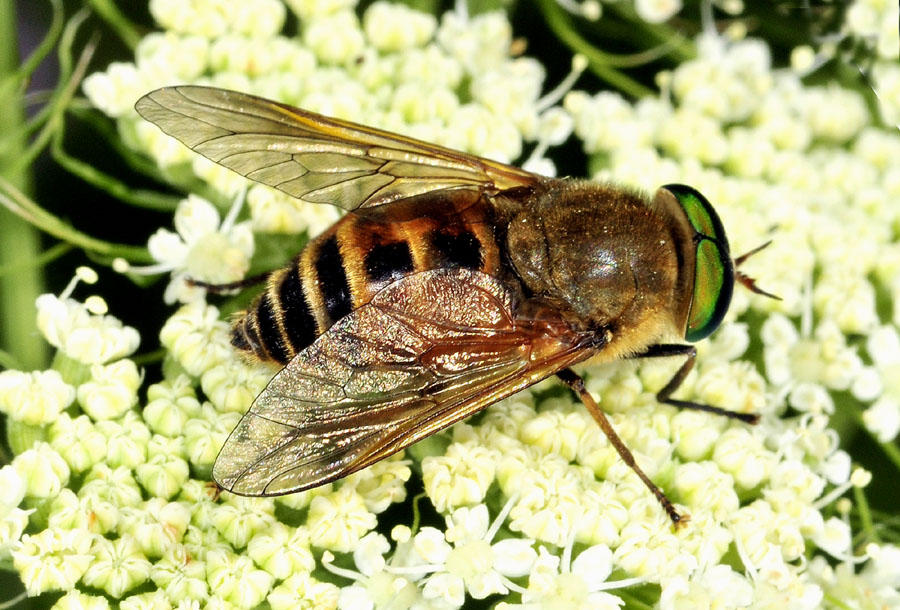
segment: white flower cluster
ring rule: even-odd
[[[108,606],[107,599],[77,592],[79,587],[100,590],[126,607],[173,607],[185,603],[249,609],[267,600],[274,606],[335,607],[338,587],[311,577],[315,564],[310,547],[350,553],[377,524],[377,515],[406,497],[405,483],[412,473],[402,455],[382,462],[337,484],[286,499],[287,510],[305,510],[306,525],[291,527],[276,521],[274,501],[230,496],[223,503],[212,503],[210,489],[192,477],[192,469],[206,481],[216,454],[252,397],[262,389],[272,372],[255,370],[237,361],[227,344],[227,330],[217,310],[198,301],[182,306],[160,333],[171,360],[163,382],[149,386],[146,405],[139,409],[137,391],[143,377],[131,359],[105,361],[135,349],[138,336],[112,316],[93,313],[106,310],[93,300],[90,308],[69,297],[78,280],[94,282],[97,274],[83,267],[62,296],[44,295],[39,302],[51,304],[38,311],[49,337],[78,337],[79,325],[91,331],[77,342],[60,340],[54,369],[29,373],[10,370],[0,373],[0,407],[9,419],[10,443],[18,454],[11,465],[0,469],[0,486],[6,493],[0,506],[0,559],[11,559],[30,596],[49,591],[67,591],[59,607]],[[22,505],[41,508],[37,533],[25,534],[33,510]],[[133,590],[150,582],[159,589],[153,594],[133,594]],[[211,402],[199,400],[194,387],[199,384]],[[123,332],[135,338],[123,348]]]
[[[511,57],[512,32],[505,15],[450,12],[438,19],[397,4],[374,2],[358,15],[355,0],[151,0],[150,10],[164,31],[143,38],[133,63],[119,63],[85,80],[85,91],[97,107],[119,119],[123,136],[174,176],[186,168],[236,203],[223,218],[212,203],[191,195],[177,207],[173,232],[162,228],[149,240],[156,270],[174,272],[165,300],[185,302],[162,327],[163,377],[138,399],[143,374],[128,356],[138,347],[138,333],[106,314],[102,300],[45,295],[38,302],[39,328],[59,353],[51,371],[0,373],[0,409],[7,417],[17,457],[0,474],[0,562],[11,558],[30,595],[64,590],[58,608],[196,608],[455,609],[479,599],[502,608],[618,608],[633,600],[663,608],[817,608],[831,600],[888,607],[896,603],[898,546],[870,544],[856,557],[847,511],[833,509],[834,500],[871,478],[842,451],[827,418],[839,408],[855,408],[876,439],[892,443],[900,429],[900,250],[894,236],[899,227],[900,135],[879,128],[859,95],[835,86],[808,87],[795,73],[774,69],[765,43],[698,39],[699,57],[658,78],[665,94],[633,103],[613,93],[570,93],[560,110],[552,94],[542,97],[544,68],[527,57]],[[596,178],[650,189],[669,182],[688,182],[707,195],[721,215],[736,253],[748,250],[772,234],[774,245],[741,268],[783,299],[776,302],[738,290],[724,327],[698,347],[699,359],[678,397],[763,416],[755,427],[709,414],[660,406],[654,396],[674,372],[670,363],[583,369],[588,386],[643,469],[691,520],[675,530],[657,502],[573,396],[537,388],[492,406],[475,422],[460,424],[420,462],[425,498],[411,499],[414,515],[390,524],[378,521],[389,507],[406,500],[411,461],[401,454],[329,485],[275,500],[214,494],[206,485],[217,451],[273,371],[239,361],[229,343],[228,325],[185,278],[228,283],[244,276],[254,251],[253,231],[316,232],[337,218],[332,207],[303,205],[196,156],[133,114],[133,102],[152,88],[186,82],[234,88],[502,160],[518,159],[525,141],[536,143],[528,167],[553,169],[542,153],[574,131],[600,169]],[[877,21],[896,7],[859,0],[848,10],[847,34],[876,39],[881,66],[893,38]],[[662,22],[681,10],[680,1],[636,0],[633,8],[645,22]],[[300,19],[299,37],[281,34],[289,9]],[[443,519],[420,523],[419,505],[426,501]],[[764,376],[744,355],[757,350]],[[251,221],[238,222],[245,193]],[[886,313],[877,296],[887,294],[895,310]],[[738,12],[740,2],[725,2],[720,7]]]
[[[195,280],[216,284],[225,284],[241,280],[248,270],[254,249],[254,240],[249,221],[234,223],[242,201],[242,194],[224,221],[220,222],[219,211],[209,202],[193,194],[179,203],[174,216],[175,233],[161,228],[149,238],[148,249],[158,264],[142,271],[172,271],[172,277],[164,297],[167,303],[192,301],[203,297],[206,291],[188,281]]]
[[[325,567],[337,575],[355,581],[350,585],[341,589],[337,605],[342,610],[379,607],[391,600],[395,608],[461,608],[468,595],[475,599],[483,599],[491,595],[525,590],[508,579],[527,575],[536,563],[537,555],[530,540],[510,538],[497,542],[493,541],[508,511],[504,510],[491,524],[487,507],[482,503],[472,508],[459,508],[446,517],[446,532],[433,527],[424,527],[414,534],[405,526],[397,526],[392,534],[398,545],[388,560],[384,557],[391,549],[385,536],[373,532],[364,537],[354,549],[353,558],[358,571],[339,568],[330,563],[335,558],[329,552],[323,559]]]
[[[116,318],[105,314],[107,304],[99,297],[93,296],[80,303],[70,296],[78,282],[94,283],[98,277],[92,269],[83,266],[76,271],[76,276],[60,296],[44,293],[36,301],[38,327],[48,342],[58,349],[58,370],[28,372],[7,370],[0,373],[0,410],[14,422],[28,426],[42,426],[58,422],[64,410],[75,402],[95,421],[118,418],[136,404],[138,390],[142,377],[134,362],[125,358],[137,349],[140,339],[136,329],[124,325]]]
[[[52,423],[75,399],[75,388],[65,382],[59,372],[54,370],[27,372],[8,370],[0,373],[0,411],[11,418],[29,425],[39,425]]]
[[[103,364],[132,354],[139,346],[139,335],[135,329],[124,325],[115,317],[94,313],[90,308],[91,303],[87,301],[83,304],[67,297],[60,297],[50,294],[45,294],[38,297],[36,304],[38,312],[37,324],[39,329],[49,343],[67,357],[84,364]]]
[[[900,127],[900,25],[900,4],[891,0],[855,0],[847,9],[844,32],[860,40],[866,48],[873,50],[874,62],[870,69],[873,88],[877,94],[882,120],[888,125]]]
[[[9,560],[11,550],[20,538],[28,524],[30,512],[19,507],[25,497],[26,483],[16,469],[8,465],[0,468],[0,486],[4,491],[0,503],[0,560],[5,561]]]

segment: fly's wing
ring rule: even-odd
[[[492,193],[535,184],[541,178],[522,169],[353,123],[323,116],[247,94],[215,88],[195,86],[176,86],[156,90],[139,99],[135,107],[140,115],[203,156],[255,181],[271,186],[303,201],[333,204],[348,210],[372,207],[430,192],[460,188]]]
[[[495,402],[595,353],[588,334],[574,331],[562,322],[550,323],[551,316],[542,316],[542,322],[515,319],[509,292],[496,278],[474,271],[460,268],[434,270],[411,275],[384,288],[368,303],[341,319],[276,375],[232,433],[214,464],[213,477],[222,488],[243,495],[281,495],[320,485],[359,470]]]

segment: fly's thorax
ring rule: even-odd
[[[607,330],[623,351],[637,351],[664,336],[671,336],[676,329],[676,319],[682,315],[683,303],[678,291],[683,280],[679,271],[684,259],[681,230],[644,198],[632,192],[588,182],[557,181],[544,197],[524,209],[510,221],[506,241],[509,258],[528,292],[564,304],[586,328]]]

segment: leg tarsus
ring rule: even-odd
[[[205,484],[206,490],[210,497],[213,502],[217,501],[225,489],[218,484],[214,481],[210,481]]]
[[[659,501],[676,528],[683,526],[689,520],[689,515],[679,513],[665,494],[638,466],[631,452],[617,434],[611,424],[585,387],[583,380],[579,375],[567,367],[556,374],[573,392],[578,395],[622,459],[637,475]]]
[[[678,408],[697,410],[712,413],[752,424],[758,423],[760,415],[749,413],[740,413],[717,407],[694,402],[675,399],[671,398],[672,393],[676,392],[692,369],[697,355],[696,349],[693,345],[671,344],[652,345],[647,351],[634,357],[642,358],[685,356],[686,360],[668,383],[657,394],[656,398],[660,403],[672,405]]]

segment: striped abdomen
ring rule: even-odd
[[[437,268],[466,267],[497,276],[500,270],[500,255],[486,205],[480,201],[459,211],[445,198],[440,203],[444,210],[407,220],[392,220],[376,209],[365,216],[349,214],[307,245],[289,265],[270,274],[266,291],[257,297],[242,317],[235,321],[232,332],[232,345],[263,360],[285,364],[338,320],[367,302],[384,286],[409,274]]]

